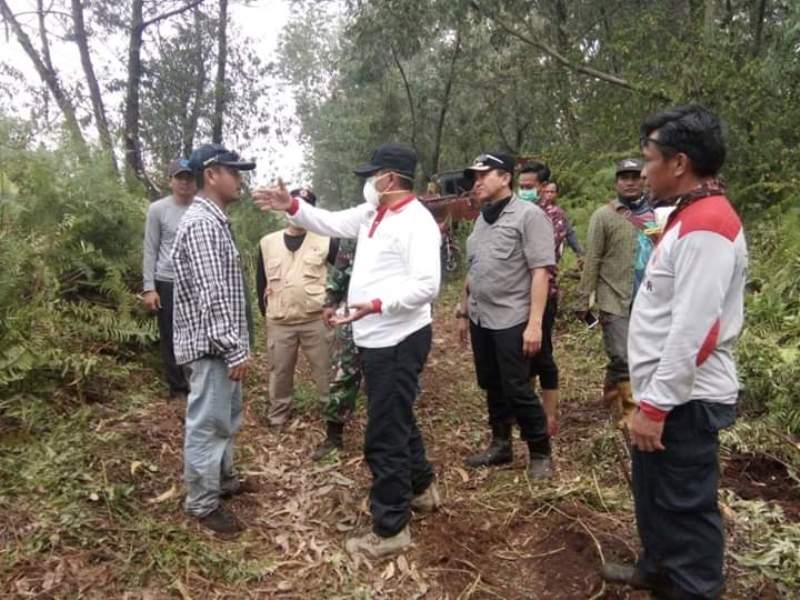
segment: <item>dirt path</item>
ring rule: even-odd
[[[485,412],[468,351],[457,345],[453,322],[439,318],[450,310],[437,310],[433,348],[423,381],[418,414],[446,503],[440,513],[412,520],[413,548],[401,557],[378,564],[354,563],[342,552],[347,534],[369,526],[366,499],[369,477],[360,452],[363,408],[346,431],[346,450],[336,459],[317,466],[307,457],[322,437],[321,423],[305,386],[301,387],[298,408],[289,427],[281,433],[267,428],[260,421],[266,378],[264,366],[252,379],[247,398],[246,423],[239,437],[237,462],[261,487],[261,493],[232,499],[229,504],[249,528],[237,541],[225,542],[211,537],[181,513],[182,406],[159,399],[137,405],[125,412],[106,405],[89,421],[96,444],[89,462],[94,482],[100,476],[106,484],[98,495],[81,500],[89,531],[54,542],[51,552],[32,552],[29,559],[14,561],[0,590],[13,597],[229,598],[258,597],[305,598],[581,598],[645,598],[643,594],[604,586],[597,573],[603,559],[633,559],[638,546],[631,512],[632,502],[619,462],[619,443],[596,399],[603,367],[597,334],[564,325],[557,342],[563,381],[562,429],[555,446],[557,477],[552,483],[531,485],[524,473],[526,449],[516,440],[514,465],[496,470],[466,471],[462,457],[485,442]],[[764,499],[763,488],[771,488],[787,513],[797,518],[800,501],[789,484],[779,488],[758,481],[757,476],[782,477],[780,471],[749,468],[742,457],[731,457],[730,483],[745,494]],[[19,505],[0,518],[0,524],[14,531],[5,541],[23,545],[26,528],[36,527],[37,517]],[[731,598],[746,594],[740,567],[731,563]],[[771,584],[761,588],[761,597],[779,597]],[[52,521],[39,525],[57,531]]]

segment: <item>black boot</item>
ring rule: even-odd
[[[326,422],[326,426],[327,430],[325,439],[320,446],[316,449],[312,455],[312,459],[315,461],[321,460],[335,450],[341,450],[343,447],[343,424],[334,422]]]
[[[465,459],[465,466],[472,468],[487,466],[505,464],[512,462],[512,451],[511,434],[512,428],[511,424],[492,425],[492,438],[489,447],[484,451],[470,456]]]

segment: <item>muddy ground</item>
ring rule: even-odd
[[[412,519],[413,548],[397,559],[376,564],[352,561],[342,550],[346,536],[369,525],[366,503],[369,476],[359,451],[365,415],[361,406],[346,433],[346,450],[324,464],[312,464],[309,455],[322,438],[322,426],[307,384],[301,385],[294,417],[284,431],[271,430],[262,423],[267,370],[261,354],[248,386],[246,421],[238,439],[238,462],[243,472],[259,484],[261,492],[236,498],[227,503],[249,528],[237,541],[218,541],[181,513],[182,406],[167,400],[154,386],[155,375],[149,370],[133,370],[128,387],[115,391],[121,400],[91,404],[85,417],[85,490],[64,478],[31,484],[29,497],[13,493],[2,496],[2,578],[0,595],[23,598],[363,598],[504,599],[645,598],[647,594],[604,585],[597,573],[603,560],[633,560],[638,548],[629,490],[623,474],[625,452],[598,399],[603,366],[598,332],[583,331],[576,323],[561,322],[557,342],[563,389],[561,431],[555,442],[557,477],[552,483],[530,483],[525,476],[526,449],[517,439],[513,466],[472,472],[463,468],[463,457],[486,442],[484,401],[475,384],[470,352],[458,344],[448,308],[437,309],[433,348],[424,376],[417,413],[446,503],[439,513]],[[782,508],[789,521],[800,521],[800,492],[782,462],[767,457],[726,453],[722,485],[744,500],[761,500]],[[787,590],[729,559],[729,598],[787,596]],[[731,551],[741,551],[749,543],[732,508],[725,509]],[[5,449],[15,453],[21,470],[31,470],[32,459],[7,426]],[[76,490],[59,504],[48,497],[73,484]],[[41,441],[58,430],[54,427],[31,435]],[[70,449],[52,444],[55,462]],[[128,404],[124,398],[136,390],[139,400]]]

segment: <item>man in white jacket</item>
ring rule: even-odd
[[[355,168],[355,174],[365,179],[364,202],[350,209],[332,212],[317,208],[289,195],[283,188],[256,190],[254,199],[263,210],[274,209],[287,211],[292,224],[331,238],[358,238],[348,295],[349,315],[339,319],[339,324],[352,322],[354,341],[358,347],[368,391],[367,421],[364,446],[365,456],[373,476],[370,499],[373,524],[371,533],[349,539],[346,544],[347,551],[377,558],[401,553],[412,543],[408,526],[411,509],[435,510],[440,502],[431,465],[426,457],[424,444],[412,409],[419,389],[419,378],[431,346],[431,304],[438,294],[440,282],[440,265],[438,259],[440,232],[430,212],[420,203],[412,190],[417,158],[414,149],[404,144],[385,144],[376,150],[370,162]]]
[[[747,261],[747,249],[741,222],[716,178],[726,156],[721,123],[715,115],[699,105],[680,107],[649,117],[641,127],[641,142],[645,161],[644,174],[657,202],[674,207],[651,258],[632,310],[628,341],[631,382],[638,409],[631,424],[634,500],[642,550],[635,567],[606,564],[602,573],[606,579],[652,590],[658,598],[719,598],[723,589],[724,532],[718,505],[718,431],[734,423],[739,387],[732,350],[742,327]]]

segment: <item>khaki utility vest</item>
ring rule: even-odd
[[[320,318],[325,298],[325,287],[327,275],[327,267],[326,263],[330,247],[330,238],[307,231],[302,244],[296,252],[290,252],[284,241],[284,229],[263,237],[260,242],[263,263],[267,281],[266,291],[267,297],[267,318],[281,324],[296,324],[308,322]]]

